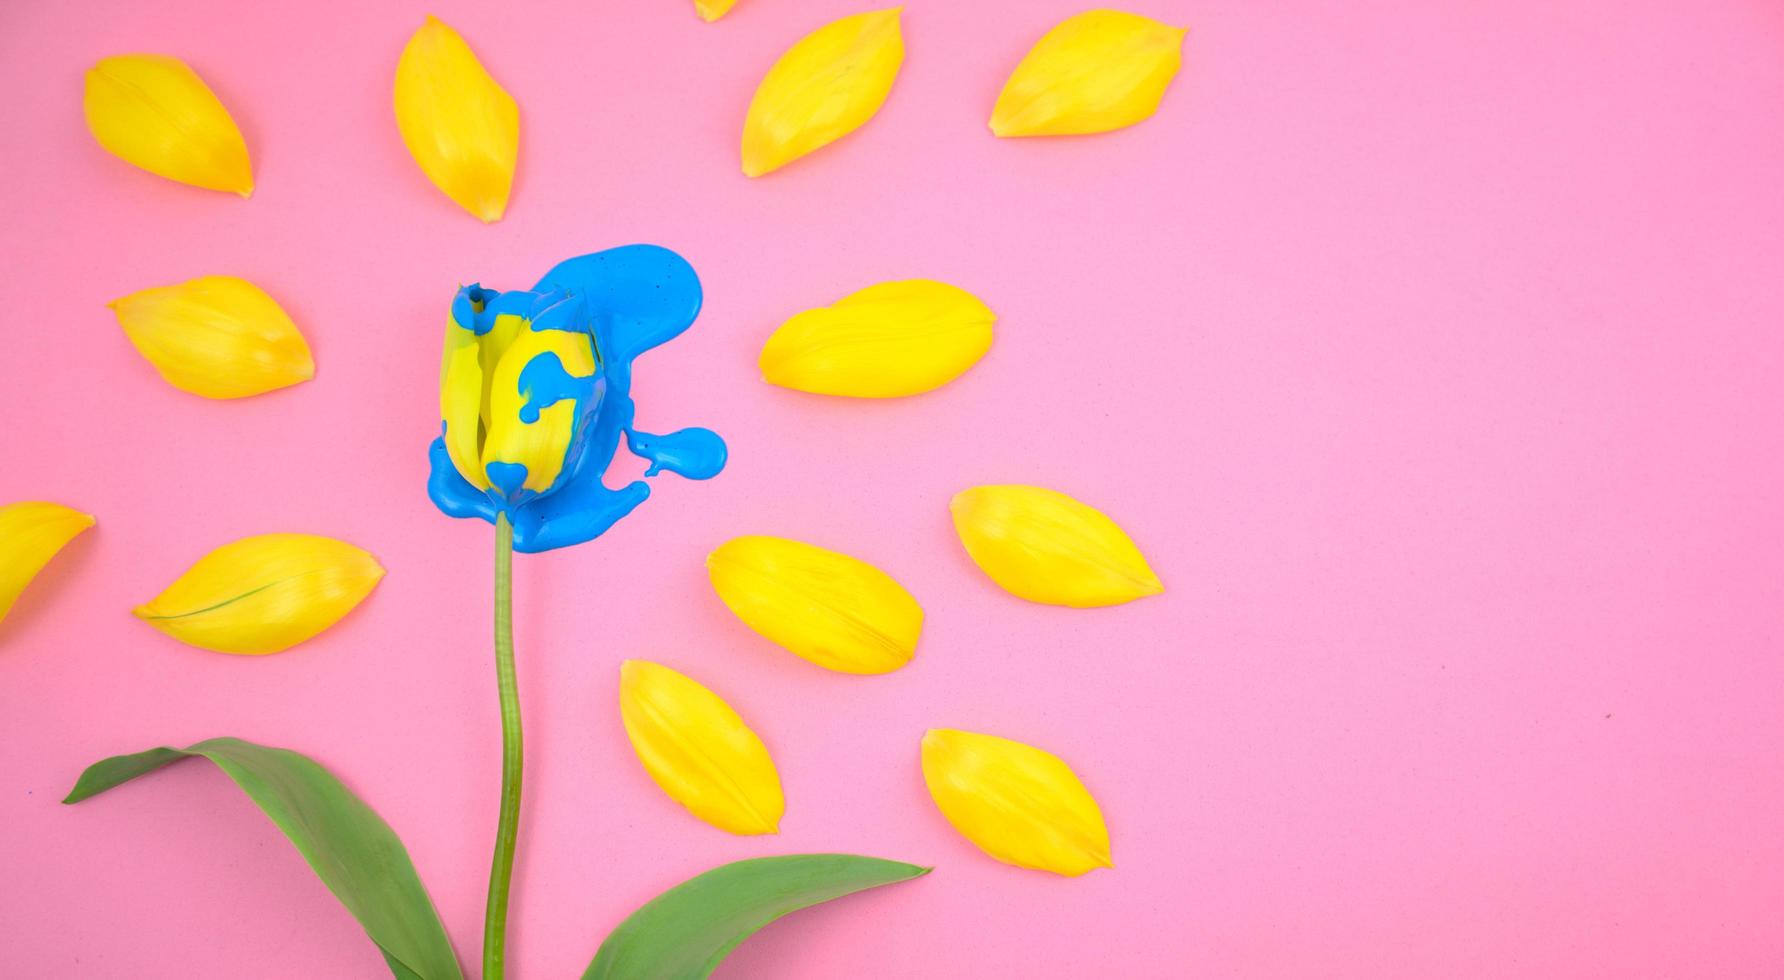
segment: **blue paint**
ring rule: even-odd
[[[522,489],[527,470],[518,464],[494,463],[485,468],[492,487],[487,493],[466,482],[453,465],[442,437],[430,444],[429,496],[448,516],[494,521],[497,512],[506,512],[514,526],[516,551],[539,552],[584,542],[600,535],[649,497],[651,487],[640,479],[614,491],[601,481],[624,435],[629,451],[651,463],[647,477],[665,470],[699,481],[713,477],[725,466],[726,446],[717,434],[703,428],[689,428],[659,436],[634,430],[635,407],[630,392],[633,359],[683,333],[698,315],[703,296],[694,270],[676,253],[653,245],[631,245],[570,259],[555,267],[530,291],[497,292],[475,284],[459,289],[450,309],[455,322],[480,335],[489,333],[499,315],[510,314],[528,319],[532,330],[552,329],[591,334],[598,367],[592,378],[573,378],[555,354],[542,354],[523,366],[517,388],[525,398],[521,421],[535,423],[541,410],[568,398],[577,403],[577,425],[558,479],[538,494]]]
[[[727,447],[717,434],[708,429],[695,427],[680,430],[664,435],[654,435],[633,429],[626,432],[628,450],[638,457],[651,461],[645,476],[655,476],[664,469],[689,479],[704,480],[717,475],[726,464]]]

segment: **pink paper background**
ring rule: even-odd
[[[523,107],[522,168],[506,221],[481,227],[427,184],[398,141],[388,95],[396,54],[427,8],[410,3],[179,3],[14,3],[0,14],[5,305],[0,500],[57,499],[99,516],[0,624],[0,976],[380,978],[377,952],[270,824],[214,769],[188,763],[72,809],[56,803],[88,761],[226,733],[305,750],[337,771],[402,833],[468,967],[476,961],[497,781],[497,718],[489,650],[489,526],[442,518],[422,496],[444,310],[458,282],[524,287],[558,258],[636,240],[678,248],[705,279],[707,312],[685,338],[639,364],[642,425],[711,424],[730,440],[732,468],[709,485],[662,480],[648,505],[597,544],[520,560],[516,590],[529,778],[511,936],[512,977],[575,977],[610,926],[661,888],[728,859],[842,849],[937,865],[933,876],[795,916],[749,942],[721,977],[1778,977],[1784,970],[1784,339],[1784,17],[1767,2],[1237,3],[1147,0],[1135,9],[1193,27],[1184,68],[1155,119],[1121,134],[1065,141],[995,141],[983,124],[1001,80],[1034,39],[1083,0],[911,2],[904,71],[880,116],[844,142],[759,182],[738,174],[736,139],[750,91],[781,48],[857,3],[750,0],[713,26],[679,3],[438,4]],[[914,275],[963,284],[1000,313],[998,342],[980,366],[940,393],[881,404],[806,397],[758,381],[755,352],[780,319],[875,281]],[[874,560],[913,590],[930,615],[917,659],[882,679],[831,675],[758,640],[715,601],[700,559],[739,533],[792,535]],[[278,530],[325,532],[368,547],[390,570],[371,600],[334,630],[284,656],[236,659],[179,646],[128,615],[204,551],[242,535]],[[930,725],[984,730],[1047,746],[1078,768],[1108,813],[1118,868],[1070,881],[995,864],[953,833],[926,799],[917,742]],[[697,822],[655,789],[630,754],[614,710],[618,660],[657,658],[708,682],[758,727],[781,765],[790,807],[779,838],[735,839]],[[1027,605],[994,589],[956,545],[945,506],[953,491],[981,482],[1039,482],[1106,508],[1145,548],[1171,591],[1121,609],[1076,611]],[[321,370],[311,384],[240,403],[209,403],[170,388],[131,350],[103,304],[127,291],[213,272],[246,275],[280,298],[311,338]],[[98,150],[80,122],[81,71],[100,56],[137,50],[184,56],[233,108],[253,152],[259,189],[249,202],[138,173]]]

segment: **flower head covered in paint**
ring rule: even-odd
[[[475,285],[460,288],[452,303],[441,375],[442,435],[431,445],[429,495],[448,516],[494,519],[500,511],[513,523],[515,550],[537,552],[583,542],[600,535],[650,495],[643,479],[612,491],[601,480],[623,434],[629,451],[651,462],[647,477],[666,469],[692,479],[707,479],[724,467],[726,449],[717,434],[699,427],[657,436],[634,429],[630,388],[632,359],[682,333],[696,318],[703,298],[693,269],[675,253],[655,246],[633,245],[568,260],[552,270],[531,290],[502,292]]]

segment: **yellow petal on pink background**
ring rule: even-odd
[[[705,21],[712,22],[722,17],[734,7],[738,0],[693,0],[697,14]]]
[[[991,346],[996,314],[974,295],[959,287],[932,280],[917,279],[880,283],[861,289],[827,306],[804,311],[787,320],[767,339],[758,361],[764,379],[771,384],[813,393],[864,398],[902,397],[927,392],[954,380],[978,362]]]
[[[1094,508],[1057,491],[1024,485],[994,485],[971,488],[954,496],[950,508],[958,536],[975,563],[1000,586],[1015,595],[1038,603],[1078,607],[1111,606],[1164,592],[1164,587],[1132,540],[1113,520]]]
[[[177,284],[138,291],[109,304],[130,341],[169,383],[185,391],[212,399],[241,398],[300,383],[313,377],[316,369],[306,339],[273,297],[246,280],[229,276],[205,276]]]
[[[706,564],[715,590],[725,605],[757,633],[810,662],[829,669],[852,674],[881,674],[900,668],[912,658],[923,625],[923,608],[899,583],[874,566],[847,555],[794,540],[768,536],[742,536],[726,542],[709,555]]]
[[[127,162],[161,176],[191,185],[250,196],[254,188],[249,157],[243,136],[227,109],[199,76],[180,59],[165,55],[135,54],[105,58],[86,73],[83,107],[88,128],[103,148]]]
[[[923,776],[934,802],[955,829],[994,859],[1013,865],[1074,877],[1100,867],[1113,867],[1109,837],[1099,805],[1069,766],[1055,755],[1035,747],[997,736],[937,728],[923,736],[921,757]]]
[[[1107,9],[1084,12],[1067,19],[1048,32],[1019,63],[998,97],[989,125],[999,137],[1088,134],[1123,128],[1151,117],[1180,66],[1182,41],[1188,31],[1139,15]]]
[[[402,138],[411,154],[435,186],[470,213],[487,223],[501,219],[508,202],[518,158],[519,120],[515,100],[492,78],[463,37],[431,14],[405,45],[396,70],[393,104]]]
[[[338,539],[306,534],[267,534],[244,538],[215,549],[201,558],[159,595],[133,612],[161,632],[190,645],[223,653],[254,655],[279,652],[315,636],[344,617],[372,591],[385,571],[371,554]]]
[[[866,123],[883,104],[897,75],[904,51],[899,19],[901,7],[847,16],[825,25],[800,39],[774,64],[757,89],[749,107],[742,136],[742,170],[748,177],[756,177],[773,171],[844,136]]]
[[[646,771],[665,793],[710,825],[738,835],[776,834],[785,806],[778,771],[764,743],[723,699],[691,678],[663,665],[641,660],[625,660],[621,668],[620,702],[623,724],[634,749]]]
[[[11,504],[0,508],[0,621],[4,619],[20,595],[40,571],[68,542],[95,523],[91,515],[55,503],[30,501]]]

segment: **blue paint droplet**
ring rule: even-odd
[[[645,475],[653,477],[664,469],[689,479],[705,480],[717,475],[724,467],[727,457],[727,447],[721,438],[709,429],[694,427],[659,436],[630,429],[626,434],[628,448],[634,455],[652,462]]]
[[[486,475],[493,489],[500,491],[506,499],[513,500],[520,494],[529,473],[524,464],[501,462],[493,462],[486,465]]]

